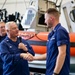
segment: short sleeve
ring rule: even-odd
[[[57,46],[62,46],[60,45],[66,44],[67,45],[69,41],[69,36],[67,31],[63,29],[59,29],[57,32],[56,36],[57,42]]]

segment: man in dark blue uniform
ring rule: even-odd
[[[3,61],[3,75],[31,75],[29,73],[28,60],[31,61],[33,58],[34,52],[31,46],[23,39],[19,37],[18,36],[18,30],[19,32],[18,27],[15,22],[8,22],[8,24],[7,22],[5,26],[7,33],[7,37],[1,42],[0,47],[1,57]]]
[[[6,36],[5,24],[4,22],[0,22],[0,43]]]
[[[70,44],[69,35],[65,28],[61,26],[61,24],[59,22],[59,18],[60,14],[57,10],[53,8],[50,8],[46,11],[45,16],[45,23],[47,24],[48,28],[52,28],[51,34],[50,32],[48,36],[47,47],[47,53],[37,57],[34,57],[34,60],[40,59],[38,60],[45,59],[46,59],[47,63],[46,61],[46,75],[69,75],[70,69]]]
[[[5,24],[4,22],[0,22],[0,44],[1,42],[1,41],[5,39],[6,35]],[[2,69],[3,66],[2,65],[3,63],[1,59],[1,55],[0,57],[0,75],[3,75],[3,67]]]

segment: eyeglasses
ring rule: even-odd
[[[4,26],[0,26],[1,29],[6,27]]]

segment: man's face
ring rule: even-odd
[[[14,38],[18,36],[18,26],[14,23],[13,22],[11,26],[10,24],[9,33],[7,33],[11,36],[10,37]]]
[[[48,28],[54,27],[53,26],[53,22],[51,16],[49,14],[45,13],[45,23],[47,24]]]
[[[5,24],[6,23],[0,23],[0,36],[2,36],[6,35]]]

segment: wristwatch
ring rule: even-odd
[[[60,75],[58,74],[54,72],[53,75]]]

